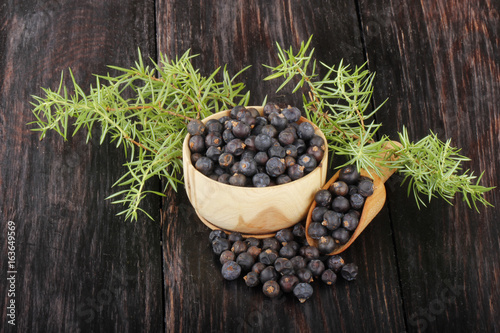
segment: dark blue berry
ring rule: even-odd
[[[295,256],[297,251],[291,244],[287,244],[281,248],[279,252],[280,257],[288,258],[289,259]]]
[[[330,236],[323,236],[319,239],[318,244],[318,250],[323,254],[328,254],[334,251],[336,246],[335,240]]]
[[[281,248],[281,244],[280,243],[276,238],[272,237],[268,238],[266,238],[262,240],[262,250],[271,249],[277,252]]]
[[[211,241],[212,241],[217,237],[223,238],[227,238],[227,234],[224,231],[220,230],[212,230],[209,235],[210,242]]]
[[[263,126],[261,130],[261,134],[264,134],[272,138],[273,138],[277,137],[278,133],[278,131],[274,126],[269,124],[270,125],[267,125]]]
[[[291,275],[286,275],[282,276],[279,282],[280,286],[282,291],[286,293],[292,292],[295,286],[299,283],[299,279],[294,275],[289,274]]]
[[[307,265],[307,267],[311,272],[314,276],[320,276],[323,272],[325,270],[325,266],[323,262],[321,260],[317,259],[312,259]]]
[[[235,160],[234,156],[232,154],[228,153],[223,153],[219,156],[218,161],[220,166],[227,168],[231,167],[234,164]]]
[[[241,267],[243,271],[250,271],[254,264],[255,264],[255,260],[254,257],[247,252],[242,252],[237,256],[236,261]]]
[[[327,190],[323,189],[318,191],[317,191],[314,198],[317,205],[318,206],[323,207],[329,207],[332,201],[332,196],[330,192]]]
[[[334,198],[331,205],[332,209],[337,212],[344,213],[348,211],[351,207],[349,200],[345,197],[341,196],[338,196]]]
[[[232,245],[231,251],[234,252],[234,253],[236,256],[243,252],[246,252],[248,248],[248,244],[242,240],[236,240]]]
[[[278,257],[279,255],[277,251],[271,249],[267,249],[265,250],[259,254],[259,261],[267,265],[273,265],[275,261]]]
[[[292,230],[292,232],[295,237],[300,239],[305,237],[305,228],[303,224],[302,223],[299,223],[295,224]]]
[[[229,280],[234,280],[238,278],[240,276],[241,272],[241,267],[234,261],[227,261],[222,267],[221,272],[224,279]]]
[[[200,135],[193,135],[189,140],[188,144],[189,148],[192,153],[203,153],[205,150],[205,138]]]
[[[350,205],[353,209],[357,210],[361,210],[363,207],[365,200],[365,198],[361,195],[362,194],[356,193],[352,195],[351,195],[349,199]]]
[[[287,228],[286,229],[282,229],[277,232],[275,236],[275,237],[278,241],[282,243],[286,243],[294,240],[294,236],[291,229]]]
[[[248,287],[254,287],[259,285],[260,284],[260,280],[258,275],[256,272],[250,271],[252,272],[248,272],[243,278],[245,282]]]
[[[231,246],[231,242],[228,239],[220,237],[215,237],[212,241],[212,247],[213,251],[216,255],[220,255],[223,252],[227,250],[230,250]]]
[[[280,112],[281,110],[279,106],[275,103],[269,102],[263,108],[263,113],[266,117],[270,115],[273,112]]]
[[[216,119],[212,119],[208,121],[207,121],[206,125],[205,125],[209,133],[212,132],[217,132],[221,133],[222,132],[224,128],[223,124],[219,122],[220,121]]]
[[[262,251],[262,249],[260,247],[256,246],[249,246],[247,253],[249,253],[256,260]]]
[[[219,147],[223,146],[224,142],[221,133],[217,132],[211,132],[207,134],[205,138],[205,146],[207,147],[214,146]]]
[[[294,133],[290,130],[284,129],[286,130],[282,130],[278,135],[278,139],[281,145],[285,147],[286,146],[291,145],[294,143],[295,139]]]
[[[345,182],[341,181],[335,181],[330,187],[329,189],[334,195],[339,196],[346,196],[349,192],[349,188],[348,186]]]
[[[357,227],[359,223],[359,219],[357,215],[353,212],[355,211],[349,211],[348,213],[344,214],[344,216],[342,222],[343,227],[349,231],[354,231]]]
[[[277,157],[272,157],[267,161],[266,166],[266,170],[269,176],[274,177],[276,177],[284,173],[286,168],[285,165],[284,160]]]
[[[311,156],[315,159],[317,163],[320,163],[324,156],[324,150],[321,149],[321,148],[314,146],[310,146],[306,151],[307,154]]]
[[[218,162],[219,158],[222,153],[221,149],[220,147],[210,146],[205,153],[206,157],[210,158],[212,161],[217,162]]]
[[[257,172],[257,162],[253,159],[242,159],[239,164],[239,172],[244,175],[248,177],[250,177],[254,176]]]
[[[226,144],[225,148],[225,152],[232,154],[235,156],[240,156],[244,151],[245,146],[244,142],[240,139],[233,139]]]
[[[252,246],[260,247],[261,245],[261,240],[257,239],[259,238],[251,237],[249,237],[245,239],[245,241],[248,245],[249,247]]]
[[[268,119],[271,125],[275,127],[278,131],[280,131],[284,130],[288,123],[288,121],[282,113],[274,112],[272,112],[268,117]]]
[[[315,158],[312,156],[306,153],[298,157],[297,161],[297,165],[298,164],[303,166],[306,173],[312,172],[317,166],[317,162]]]
[[[328,209],[328,207],[318,207],[318,206],[314,208],[312,213],[311,218],[313,222],[322,222],[324,219],[324,215]]]
[[[332,232],[331,236],[332,236],[337,244],[343,245],[345,244],[349,241],[350,237],[350,232],[346,229],[342,227],[340,227]]]
[[[296,275],[301,282],[308,283],[313,281],[313,275],[311,271],[306,267],[305,267],[297,270],[295,271]]]
[[[275,270],[279,273],[283,275],[286,275],[293,274],[294,271],[292,261],[291,263],[289,259],[280,257],[279,259],[278,257],[274,263]]]
[[[316,134],[309,140],[309,146],[315,146],[320,148],[323,150],[325,150],[325,144],[324,139],[320,136]]]
[[[312,239],[318,240],[323,236],[327,235],[327,229],[319,222],[311,222],[307,231],[309,235]]]
[[[329,285],[334,285],[337,279],[337,276],[334,271],[330,269],[326,269],[322,274],[321,276],[321,280],[326,284]]]
[[[278,297],[280,294],[280,288],[279,284],[275,281],[273,280],[269,280],[264,283],[262,288],[263,292],[267,297],[274,298]]]
[[[224,264],[229,261],[235,261],[236,256],[235,256],[234,252],[233,252],[229,250],[226,250],[222,252],[219,259],[221,264]]]
[[[276,184],[279,185],[286,184],[292,181],[292,180],[288,175],[284,174],[280,175],[276,178]]]
[[[260,262],[256,262],[252,267],[251,271],[252,271],[256,273],[260,276],[261,272],[268,266]]]
[[[282,110],[282,113],[284,116],[288,121],[289,122],[296,122],[300,119],[301,115],[301,113],[299,109],[295,107],[290,107]]]
[[[310,260],[319,259],[320,255],[318,248],[313,246],[306,246],[300,249],[303,251],[302,256],[305,258],[303,259]]]
[[[270,185],[270,181],[271,181],[270,177],[265,173],[256,173],[252,178],[252,182],[255,187],[266,187]]]
[[[247,179],[245,175],[237,173],[236,173],[229,178],[229,183],[230,185],[243,187],[247,185]]]
[[[265,283],[265,282],[273,280],[273,281],[277,281],[279,277],[279,275],[275,269],[274,266],[268,266],[262,270],[259,276],[261,283]]]
[[[340,272],[340,271],[345,264],[345,262],[341,256],[339,255],[331,255],[326,261],[327,267],[337,273]]]
[[[357,184],[360,178],[360,175],[356,167],[356,166],[351,165],[345,167],[340,170],[338,180],[343,181],[348,185],[352,185]]]
[[[336,229],[340,226],[342,222],[341,217],[342,219],[342,214],[334,211],[332,210],[328,210],[324,213],[323,218],[322,225],[326,227],[327,229],[332,231]]]
[[[299,164],[294,164],[288,168],[287,174],[292,180],[296,180],[301,178],[304,177],[305,173],[305,167]]]
[[[201,120],[193,119],[187,125],[187,129],[188,133],[192,136],[199,135],[205,135],[206,133],[206,127]]]
[[[374,188],[373,182],[367,179],[363,179],[365,180],[361,180],[358,185],[358,193],[362,195],[364,197],[368,197],[373,194]]]
[[[344,265],[341,270],[341,274],[344,279],[348,281],[352,281],[356,279],[358,272],[358,268],[355,264],[351,263]]]
[[[242,241],[244,240],[242,234],[239,232],[231,232],[227,237],[229,241],[234,242],[238,241]]]
[[[313,295],[313,290],[312,286],[308,283],[301,282],[296,285],[293,290],[294,295],[296,296],[301,303],[303,303]]]
[[[231,129],[227,129],[222,132],[222,136],[223,140],[226,144],[232,140],[236,138],[232,132],[232,130]]]
[[[314,136],[315,132],[314,128],[311,123],[307,122],[302,122],[299,126],[297,130],[298,137],[306,141],[310,140],[313,136]]]
[[[305,268],[306,266],[306,262],[303,256],[296,256],[292,258],[291,257],[290,261],[292,264],[294,270],[296,271],[302,268]]]

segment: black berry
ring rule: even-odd
[[[313,290],[312,286],[308,283],[301,282],[296,285],[293,290],[294,295],[296,296],[301,303],[303,303],[313,295]]]
[[[344,279],[348,281],[351,281],[356,279],[358,272],[358,268],[355,264],[351,263],[343,266],[341,270],[341,274]]]
[[[279,283],[273,280],[269,280],[264,283],[262,288],[263,292],[267,297],[274,298],[280,295],[280,288]]]
[[[229,250],[226,250],[222,252],[219,259],[221,264],[224,264],[229,261],[234,261],[236,257],[234,253],[235,252],[233,252]]]
[[[352,166],[347,166],[341,169],[339,173],[339,177],[338,180],[343,181],[347,184],[350,185],[356,184],[359,180],[360,179],[360,175],[356,167],[351,165]]]
[[[256,272],[250,271],[252,272],[248,272],[243,278],[245,282],[248,287],[255,287],[259,285],[260,284],[260,280],[258,275]]]
[[[340,272],[340,271],[345,264],[345,262],[341,256],[339,255],[331,255],[326,261],[327,267],[337,273]]]
[[[279,283],[282,291],[286,293],[292,292],[295,286],[299,283],[299,279],[294,275],[285,275],[280,279]]]
[[[192,136],[200,135],[204,135],[206,132],[206,127],[201,120],[193,119],[187,125],[187,129],[188,133]]]
[[[321,276],[321,280],[326,284],[329,285],[334,285],[337,279],[337,276],[334,271],[330,269],[326,269],[322,274]]]
[[[332,197],[331,193],[327,190],[320,190],[318,191],[317,191],[314,198],[317,205],[318,206],[323,207],[329,207],[332,201]]]
[[[240,276],[241,272],[241,267],[234,261],[227,261],[222,267],[221,272],[224,279],[229,280],[234,280],[238,278]]]

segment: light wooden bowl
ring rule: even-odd
[[[330,255],[338,254],[346,250],[356,239],[381,210],[385,203],[386,199],[386,192],[384,184],[396,170],[381,167],[382,175],[379,177],[374,171],[368,172],[362,169],[360,175],[373,179],[374,189],[373,194],[366,199],[357,228],[354,231],[347,243],[336,248]],[[316,202],[313,200],[308,213],[306,221],[306,237],[309,244],[316,246],[318,245],[318,241],[313,239],[308,235],[307,231],[312,221],[312,212],[316,206]],[[338,171],[323,187],[322,189],[327,189],[338,179],[340,171]],[[394,141],[386,144],[385,148],[401,147],[401,143]],[[384,155],[383,151],[380,156]]]
[[[281,229],[290,227],[305,219],[310,205],[316,192],[322,187],[326,180],[328,157],[327,148],[322,160],[316,169],[302,178],[285,184],[261,188],[251,187],[239,187],[221,183],[211,179],[196,170],[191,161],[191,153],[188,146],[190,136],[188,133],[183,144],[183,167],[185,188],[190,201],[201,221],[211,229],[220,229],[228,231],[236,231],[248,236],[263,238],[273,236],[275,232]],[[228,115],[230,111],[226,110],[210,116],[203,120],[216,119]],[[327,141],[320,129],[313,124],[317,134],[323,138],[326,146]],[[253,107],[262,114],[263,107]],[[309,121],[302,117],[298,122]]]

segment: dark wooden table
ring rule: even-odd
[[[41,95],[41,87],[57,88],[61,72],[70,67],[84,88],[94,82],[93,74],[106,74],[108,65],[133,66],[139,47],[145,58],[157,59],[160,51],[171,58],[189,49],[201,55],[193,62],[205,74],[226,63],[233,74],[247,65],[253,65],[243,79],[252,93],[251,104],[261,104],[264,97],[300,102],[300,97],[273,93],[279,83],[264,83],[261,79],[269,72],[260,65],[277,63],[276,43],[297,46],[312,34],[317,60],[335,65],[342,59],[354,66],[368,61],[369,70],[376,72],[374,104],[389,100],[376,116],[383,125],[382,132],[396,139],[396,133],[405,125],[414,141],[428,134],[429,129],[461,148],[463,154],[473,159],[464,166],[484,175],[482,185],[500,185],[500,46],[499,0],[469,1],[320,1],[64,0],[13,0],[0,3],[0,172],[1,315],[0,332],[268,332],[500,332],[500,196],[497,188],[485,196],[496,208],[469,209],[459,196],[452,206],[437,198],[420,211],[396,175],[387,183],[388,201],[380,214],[343,257],[358,264],[360,271],[356,282],[339,281],[334,288],[315,283],[314,297],[302,305],[288,295],[271,301],[258,290],[247,288],[243,281],[224,282],[219,273],[220,265],[209,249],[208,230],[195,215],[182,187],[178,193],[168,192],[166,198],[150,197],[143,207],[154,215],[155,223],[142,216],[135,224],[115,216],[122,208],[103,199],[116,191],[111,185],[123,174],[124,153],[109,142],[100,145],[96,138],[85,144],[83,132],[66,142],[52,132],[42,142],[26,123],[34,120],[31,110],[32,95]],[[8,222],[15,222],[15,273],[8,272]],[[10,299],[15,299],[15,326],[8,324]],[[12,285],[16,295],[8,296]]]

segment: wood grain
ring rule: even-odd
[[[483,185],[498,185],[500,181],[499,166],[500,128],[498,118],[498,96],[500,77],[498,1],[473,2],[469,1],[429,1],[408,3],[387,1],[361,1],[360,8],[370,69],[378,73],[377,90],[374,97],[377,103],[389,97],[388,102],[377,118],[384,124],[383,131],[396,139],[396,132],[406,125],[412,139],[416,141],[432,131],[442,139],[451,138],[453,145],[463,148],[461,153],[473,159],[464,165],[474,171],[477,176],[484,171]],[[392,188],[387,189],[394,229],[397,255],[400,268],[407,327],[408,332],[441,331],[498,331],[498,307],[494,304],[500,304],[499,282],[500,266],[499,226],[497,222],[500,207],[490,208],[479,207],[479,212],[469,209],[459,196],[452,206],[437,198],[427,208],[417,209],[412,198],[406,198],[405,189],[399,187],[400,180],[396,175]],[[498,189],[485,195],[490,202],[498,203]]]
[[[376,117],[384,125],[381,131],[396,140],[404,124],[415,141],[433,131],[442,139],[448,138],[473,160],[464,164],[478,175],[484,171],[483,185],[499,185],[500,120],[498,111],[500,84],[499,1],[491,0],[397,2],[389,0],[365,1],[300,1],[92,0],[76,1],[60,0],[14,0],[0,4],[0,226],[0,248],[7,254],[6,222],[16,222],[16,328],[7,324],[7,284],[1,283],[1,332],[159,332],[313,332],[330,331],[353,332],[500,332],[497,318],[500,301],[500,228],[497,222],[500,211],[498,188],[486,195],[496,207],[470,209],[458,198],[452,207],[438,198],[420,211],[400,186],[401,178],[395,175],[386,182],[387,204],[343,256],[360,267],[357,282],[338,281],[334,288],[315,282],[313,299],[301,305],[289,294],[274,300],[266,299],[260,290],[247,288],[243,281],[223,282],[218,260],[211,252],[208,236],[209,229],[200,222],[181,187],[178,193],[168,190],[164,199],[146,198],[144,208],[156,218],[156,223],[143,218],[132,224],[114,215],[122,209],[103,199],[117,190],[110,187],[123,173],[124,153],[112,145],[93,139],[85,145],[83,132],[65,142],[53,132],[41,142],[26,124],[33,120],[30,96],[42,94],[41,87],[57,88],[61,72],[70,67],[83,88],[94,82],[93,73],[104,74],[110,70],[105,65],[133,66],[139,47],[144,57],[158,58],[159,51],[173,58],[189,49],[200,55],[193,62],[204,75],[225,64],[232,75],[248,65],[253,66],[239,78],[252,93],[249,104],[258,105],[265,99],[300,105],[301,97],[287,89],[275,94],[280,82],[262,82],[269,72],[262,64],[277,64],[276,42],[295,48],[312,34],[317,60],[336,65],[341,59],[354,66],[368,61],[369,70],[376,71],[374,106],[389,98]],[[0,256],[0,279],[5,280],[7,256]],[[152,182],[149,186],[157,191],[163,184]]]
[[[167,326],[173,331],[238,331],[311,332],[326,331],[338,328],[343,332],[404,330],[403,315],[394,252],[388,218],[388,213],[385,209],[357,241],[358,245],[345,254],[347,261],[353,261],[360,265],[360,280],[353,284],[341,283],[332,289],[315,282],[315,296],[301,306],[290,294],[273,301],[265,298],[259,288],[250,289],[241,281],[224,282],[220,274],[220,264],[212,253],[208,239],[209,230],[197,218],[185,195],[182,191],[178,198],[171,192],[164,202],[163,220],[165,295],[165,309]],[[318,59],[336,65],[344,55],[345,45],[355,45],[360,37],[355,5],[325,2],[315,3],[290,1],[280,2],[160,1],[157,7],[158,40],[159,50],[171,57],[190,48],[201,56],[194,62],[206,73],[211,72],[214,66],[228,65],[228,71],[235,73],[247,65],[253,65],[242,79],[252,92],[251,104],[259,105],[267,94],[270,100],[288,101],[299,105],[300,96],[291,96],[289,90],[279,94],[274,93],[280,82],[263,83],[261,79],[269,73],[261,64],[276,64],[277,58],[274,40],[286,47],[298,45],[312,34],[318,37],[314,41]],[[355,65],[363,64],[362,48],[350,54],[346,60]],[[186,24],[186,16],[190,17],[190,24]]]
[[[41,94],[41,87],[57,88],[62,70],[71,67],[78,81],[86,90],[94,81],[92,73],[106,74],[108,64],[130,66],[135,59],[137,47],[141,47],[145,56],[155,52],[154,23],[146,18],[153,18],[153,1],[25,1],[2,3],[1,26],[3,42],[0,46],[2,87],[0,91],[1,167],[0,193],[2,230],[0,234],[2,253],[6,253],[6,231],[3,224],[10,220],[16,222],[17,245],[16,256],[17,265],[16,328],[18,332],[68,332],[161,330],[163,326],[160,236],[158,225],[143,218],[133,225],[114,215],[121,210],[103,199],[115,191],[111,186],[123,173],[124,155],[111,144],[100,145],[95,138],[86,146],[84,132],[65,142],[52,132],[42,142],[26,123],[34,120],[30,104],[32,94]],[[14,328],[6,322],[6,282],[0,285],[2,298],[0,331]],[[160,200],[145,204],[157,218]],[[2,254],[0,277],[5,281],[6,256]]]

